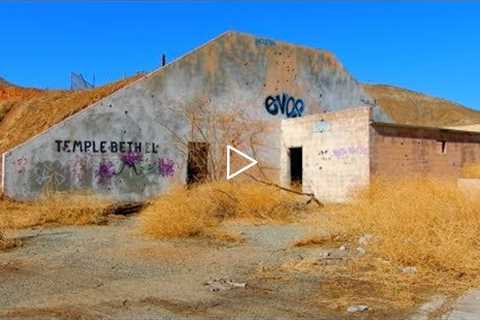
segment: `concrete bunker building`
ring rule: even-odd
[[[312,192],[324,201],[339,202],[348,200],[354,190],[362,186],[368,185],[372,178],[378,176],[382,177],[429,176],[445,179],[454,180],[461,176],[461,170],[466,165],[480,162],[480,132],[472,132],[453,129],[414,126],[375,121],[370,107],[359,107],[337,112],[311,115],[298,119],[282,120],[281,183],[286,184],[292,183],[292,179],[301,179],[304,192]],[[296,156],[301,158],[301,166],[294,166],[298,160],[291,158]]]
[[[122,201],[138,201],[161,193],[172,183],[197,181],[209,171],[211,143],[191,122],[196,118],[203,127],[206,111],[208,116],[226,113],[230,118],[241,117],[245,133],[259,124],[264,130],[259,136],[261,141],[254,155],[270,178],[286,183],[299,182],[305,191],[312,191],[322,200],[343,201],[354,188],[368,183],[372,176],[382,174],[420,173],[456,177],[465,163],[480,161],[480,133],[396,125],[342,66],[331,53],[234,32],[227,32],[180,58],[106,97],[2,155],[1,181],[4,194],[22,200],[34,199],[46,190],[65,191],[89,190]],[[203,166],[193,163],[193,152],[204,155]],[[212,129],[207,122],[206,128],[209,133]]]

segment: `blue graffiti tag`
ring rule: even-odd
[[[269,39],[263,38],[257,38],[255,39],[255,43],[258,47],[259,45],[268,46],[274,46],[276,45],[274,41]]]
[[[273,115],[277,115],[280,111],[280,114],[285,114],[287,118],[293,118],[302,116],[304,112],[304,103],[302,99],[297,99],[285,93],[281,94],[283,95],[268,96],[265,101],[265,107],[268,112]]]

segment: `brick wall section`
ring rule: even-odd
[[[320,200],[328,202],[342,202],[349,198],[352,191],[361,186],[368,184],[370,176],[369,169],[369,148],[371,109],[366,107],[359,107],[345,111],[311,115],[302,118],[292,119],[282,121],[281,168],[281,183],[288,186],[290,182],[290,170],[289,147],[303,147],[303,192],[313,192]]]
[[[458,131],[435,128],[423,128],[373,123],[371,127],[371,176],[401,176],[416,175],[449,178],[456,178],[460,176],[462,166],[469,163],[480,162],[480,133]]]

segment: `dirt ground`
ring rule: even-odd
[[[309,230],[303,223],[258,225],[239,223],[227,225],[226,229],[239,233],[244,240],[230,243],[207,239],[195,239],[163,241],[147,239],[136,233],[137,216],[115,220],[106,226],[80,226],[28,229],[16,233],[24,244],[20,247],[0,254],[0,319],[229,319],[406,319],[409,314],[377,305],[369,305],[368,311],[351,314],[330,299],[334,293],[329,285],[335,280],[322,274],[322,267],[343,262],[350,253],[346,250],[318,247],[294,247],[292,243],[305,237]],[[323,261],[314,272],[302,272],[302,261]],[[352,304],[362,304],[362,294],[360,293]],[[225,280],[231,280],[235,285],[225,285]]]

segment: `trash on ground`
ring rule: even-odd
[[[229,290],[236,288],[245,288],[247,285],[247,283],[233,282],[235,281],[224,279],[214,279],[207,282],[203,284],[208,287],[210,291],[215,292]]]

